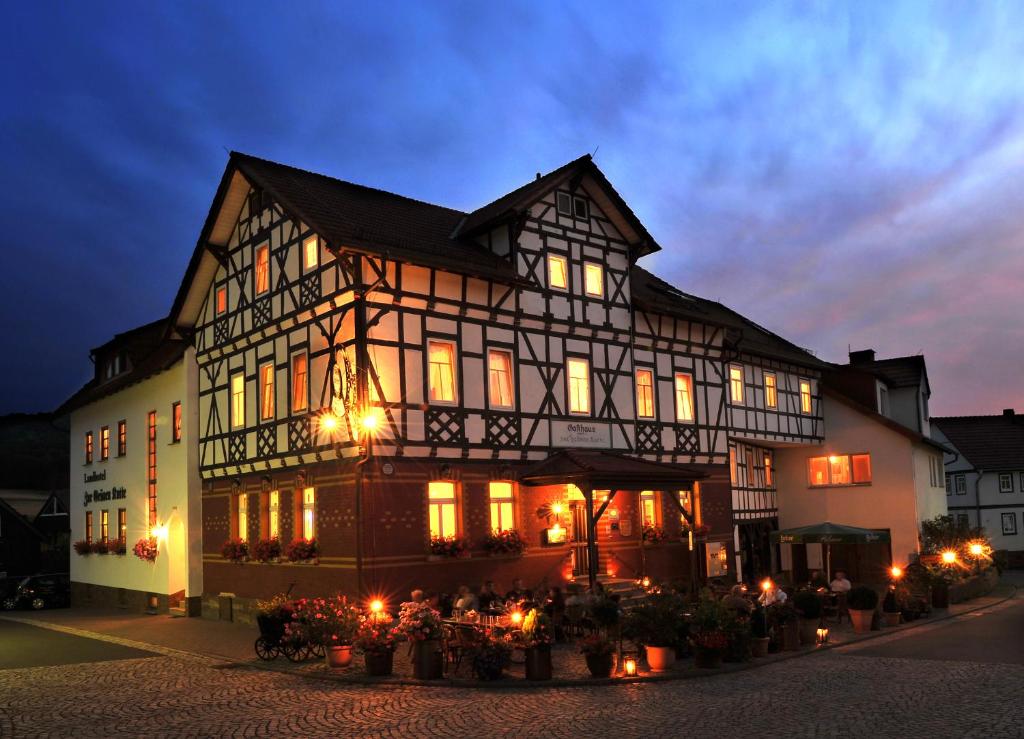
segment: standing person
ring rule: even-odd
[[[852,584],[844,571],[836,571],[835,576],[830,585],[830,588],[833,593],[847,593],[851,590]]]

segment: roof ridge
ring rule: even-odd
[[[384,195],[420,205],[444,210],[454,214],[466,216],[466,212],[461,210],[386,190],[342,179],[319,172],[314,171],[238,151],[231,151],[229,155],[283,168],[292,171],[328,180],[335,183],[366,191]]]

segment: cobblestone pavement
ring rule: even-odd
[[[1024,737],[1024,723],[1019,710],[1019,687],[1024,684],[1024,665],[858,656],[858,644],[739,673],[683,681],[626,686],[517,690],[474,690],[342,685],[252,669],[166,650],[159,656],[118,661],[0,671],[0,737],[59,736],[354,736],[551,737],[712,736],[717,738],[763,736],[812,737]],[[1024,620],[1024,602],[1015,599],[998,608],[1012,608]]]

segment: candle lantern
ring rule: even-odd
[[[828,642],[829,630],[825,625],[820,625],[816,632],[817,640],[817,644],[820,645],[826,644]]]
[[[635,657],[629,656],[624,659],[623,666],[624,675],[628,677],[634,677],[637,673],[637,662]]]

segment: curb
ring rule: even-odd
[[[608,687],[720,677],[850,647],[879,638],[945,622],[984,609],[1000,605],[1016,597],[1016,588],[1008,594],[990,603],[980,604],[954,614],[947,612],[921,621],[883,629],[863,636],[853,641],[836,644],[826,644],[811,649],[777,654],[771,659],[750,661],[742,663],[728,663],[715,671],[690,668],[682,672],[621,678],[554,679],[540,682],[517,681],[497,681],[489,682],[467,679],[443,679],[427,681],[393,676],[378,678],[355,674],[338,674],[309,672],[214,655],[182,650],[27,618],[0,615],[0,619],[39,627],[51,630],[119,644],[163,655],[197,659],[215,669],[227,667],[280,674],[323,682],[369,687],[384,687],[393,686],[450,689],[493,690],[528,690],[603,686]]]

